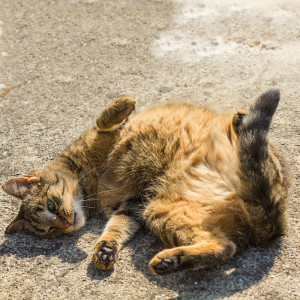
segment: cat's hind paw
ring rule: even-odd
[[[118,257],[117,252],[116,245],[112,242],[102,241],[96,245],[94,249],[93,260],[94,263],[97,268],[101,270],[106,271],[112,269]]]
[[[176,272],[174,271],[178,271],[179,263],[179,257],[175,256],[163,258],[158,258],[160,257],[156,256],[151,261],[149,265],[152,272],[156,275],[162,276],[170,274]]]

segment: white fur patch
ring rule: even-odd
[[[75,199],[74,197],[72,200],[72,205],[74,212],[75,214],[76,212],[76,217],[74,226],[74,230],[77,230],[82,227],[85,223],[85,217],[83,209],[81,205],[82,202],[83,204],[83,196],[81,191],[80,190],[78,194]]]

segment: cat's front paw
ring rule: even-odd
[[[96,245],[94,249],[93,260],[94,263],[97,268],[104,271],[112,269],[114,265],[117,260],[117,252],[116,243],[114,242],[102,241]]]

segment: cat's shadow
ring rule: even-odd
[[[151,281],[159,286],[173,290],[177,292],[179,296],[173,299],[221,299],[232,295],[246,289],[259,282],[263,277],[267,275],[274,263],[275,257],[279,254],[281,241],[278,241],[268,248],[250,248],[243,252],[235,255],[231,260],[226,263],[202,270],[194,271],[179,272],[166,277],[159,277],[152,274],[149,268],[148,263],[155,254],[165,248],[163,244],[158,241],[156,237],[142,229],[138,234],[127,246],[133,249],[132,261],[136,269],[141,272]]]
[[[22,258],[29,258],[36,257],[41,255],[47,257],[58,257],[61,261],[72,264],[75,264],[84,260],[89,256],[88,253],[80,249],[77,245],[78,242],[83,235],[87,233],[94,233],[96,237],[99,237],[105,225],[105,220],[100,221],[92,218],[91,220],[87,221],[86,225],[80,230],[70,234],[64,235],[54,238],[41,238],[28,232],[18,232],[7,235],[5,241],[0,246],[0,256],[10,254]],[[97,269],[91,261],[87,268],[87,276],[94,280],[102,280],[110,276],[114,271],[102,272]],[[93,244],[91,244],[89,251],[93,248]]]
[[[77,263],[87,258],[87,254],[76,246],[76,244],[81,235],[86,231],[82,230],[73,234],[60,236],[52,239],[44,238],[40,238],[29,233],[25,232],[17,232],[6,236],[6,240],[0,245],[0,256],[10,254],[15,255],[22,258],[27,258],[36,257],[42,255],[48,257],[52,256],[56,256],[63,261],[69,263]]]
[[[145,229],[141,229],[132,240],[125,246],[131,249],[132,255],[132,262],[138,272],[142,273],[152,282],[159,286],[176,291],[180,295],[175,299],[221,299],[229,296],[246,289],[257,283],[267,274],[274,263],[274,259],[280,250],[280,241],[270,247],[265,249],[259,248],[251,248],[240,254],[235,255],[230,261],[222,265],[215,266],[210,269],[186,272],[181,272],[162,278],[156,276],[151,273],[148,264],[153,256],[164,248],[163,244],[159,242],[157,238],[151,234]],[[88,232],[93,232],[100,235],[101,230],[104,226],[104,222],[89,221],[87,225],[82,230],[70,235],[66,235],[53,239],[41,239],[33,235],[25,233],[17,233],[12,236],[8,236],[6,240],[0,245],[0,256],[8,254],[12,254],[22,258],[36,257],[42,255],[47,257],[56,256],[63,261],[69,263],[77,263],[84,260],[88,257],[87,253],[77,247],[77,243],[81,236]],[[114,271],[103,272],[95,268],[92,262],[89,262],[87,269],[87,276],[93,280],[102,280],[110,276]],[[95,225],[98,225],[95,232]]]

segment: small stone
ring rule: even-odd
[[[251,47],[255,47],[260,44],[260,41],[256,40],[251,42],[250,42],[247,44]]]
[[[167,93],[173,90],[171,89],[173,88],[167,87],[160,87],[159,90],[160,93]]]
[[[57,75],[55,79],[60,82],[65,83],[70,83],[72,81],[72,77],[71,76]]]

